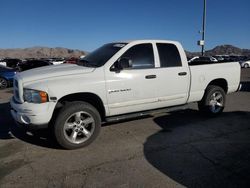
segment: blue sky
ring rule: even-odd
[[[176,40],[181,42],[187,51],[199,51],[200,49],[196,43],[201,37],[198,31],[201,30],[202,22],[202,12],[203,0],[117,0],[0,0],[0,48],[20,48],[36,46],[61,47],[91,51],[105,43],[120,40],[143,39],[163,39]],[[250,4],[250,0],[207,0],[207,18],[206,49],[210,49],[220,44],[231,44],[243,48],[250,48],[250,16],[249,12]]]

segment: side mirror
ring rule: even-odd
[[[131,60],[127,58],[122,58],[118,59],[115,63],[110,69],[110,71],[117,72],[115,73],[120,73],[121,70],[131,68],[132,66],[132,60]]]
[[[125,69],[131,68],[132,66],[132,60],[131,60],[127,58],[120,58],[118,61],[118,65],[120,69],[120,70]]]

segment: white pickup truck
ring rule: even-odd
[[[68,149],[72,149],[82,147],[91,143],[98,136],[102,122],[117,120],[124,118],[136,116],[164,108],[182,105],[193,102],[197,102],[200,110],[212,115],[216,115],[222,112],[225,105],[226,94],[237,91],[240,81],[240,67],[239,63],[214,63],[207,65],[203,65],[189,66],[187,60],[185,53],[180,43],[172,41],[160,40],[138,40],[134,41],[110,43],[103,46],[88,55],[80,61],[78,65],[69,64],[44,67],[30,70],[17,74],[14,80],[14,95],[11,100],[11,113],[16,122],[30,128],[41,128],[45,126],[51,125],[53,129],[56,139],[61,146]]]

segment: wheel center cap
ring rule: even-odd
[[[214,100],[210,101],[211,106],[212,105],[214,105],[218,102],[215,100]]]

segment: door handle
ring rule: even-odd
[[[182,72],[178,73],[179,76],[183,76],[187,75],[187,72]]]
[[[147,75],[146,74],[145,79],[155,79],[156,77],[156,75]]]

